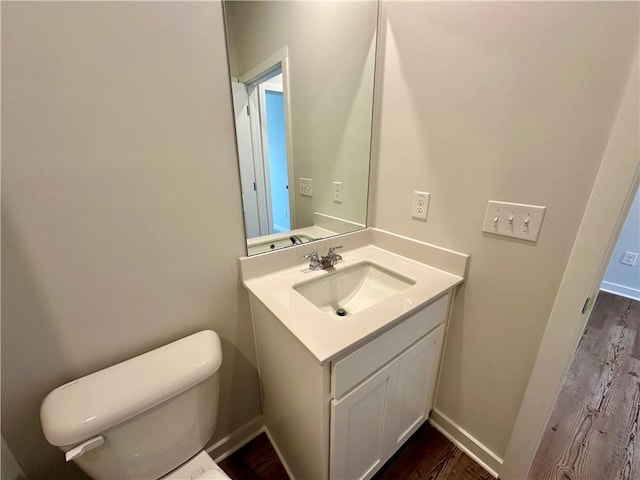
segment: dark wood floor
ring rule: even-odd
[[[269,440],[264,432],[257,436],[257,437],[221,462],[219,464],[226,474],[235,480],[290,480]]]
[[[448,440],[428,423],[425,423],[407,442],[382,468],[373,478],[378,480],[493,480],[492,476]]]
[[[407,442],[403,448],[375,475],[374,480],[488,480],[493,478],[469,457],[457,448],[441,434],[426,422]],[[289,480],[289,479],[266,435],[262,433],[248,444],[220,463],[221,468],[234,480]]]
[[[640,375],[640,302],[602,292],[598,297],[546,430],[528,477],[529,480],[635,480],[640,479]]]

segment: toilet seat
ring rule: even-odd
[[[225,473],[218,469],[214,470],[210,470],[206,471],[202,474],[194,478],[194,480],[219,480],[223,479],[227,480],[230,478]]]
[[[160,480],[231,480],[229,476],[219,467],[205,451],[201,451],[190,460],[175,470],[164,477]]]

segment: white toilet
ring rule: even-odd
[[[67,461],[75,461],[82,470],[95,480],[210,479],[230,479],[202,449],[215,433],[219,391],[219,370],[222,360],[220,339],[214,331],[206,330],[194,334],[131,359],[60,386],[48,394],[41,405],[41,421],[46,440],[66,452]]]

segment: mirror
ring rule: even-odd
[[[229,62],[230,67],[248,255],[256,254],[364,228],[366,224],[378,1],[227,1],[224,6]]]

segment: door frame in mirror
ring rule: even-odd
[[[293,155],[293,146],[290,92],[288,47],[285,47],[238,77],[238,82],[245,85],[254,83],[275,69],[280,69],[282,73],[285,130],[286,140],[289,209],[291,226],[292,230],[296,228],[295,199],[295,181]],[[256,115],[250,117],[254,158],[263,158],[263,153],[261,143],[256,137],[260,137],[261,125]],[[250,109],[256,112],[260,109],[257,88],[255,94],[249,93]],[[265,195],[268,190],[267,185],[261,185]],[[269,172],[264,172],[263,179],[267,176]],[[265,199],[267,204],[271,204],[270,199]],[[259,167],[264,171],[264,166]],[[264,183],[264,180],[257,182]],[[271,223],[271,218],[267,217]]]

